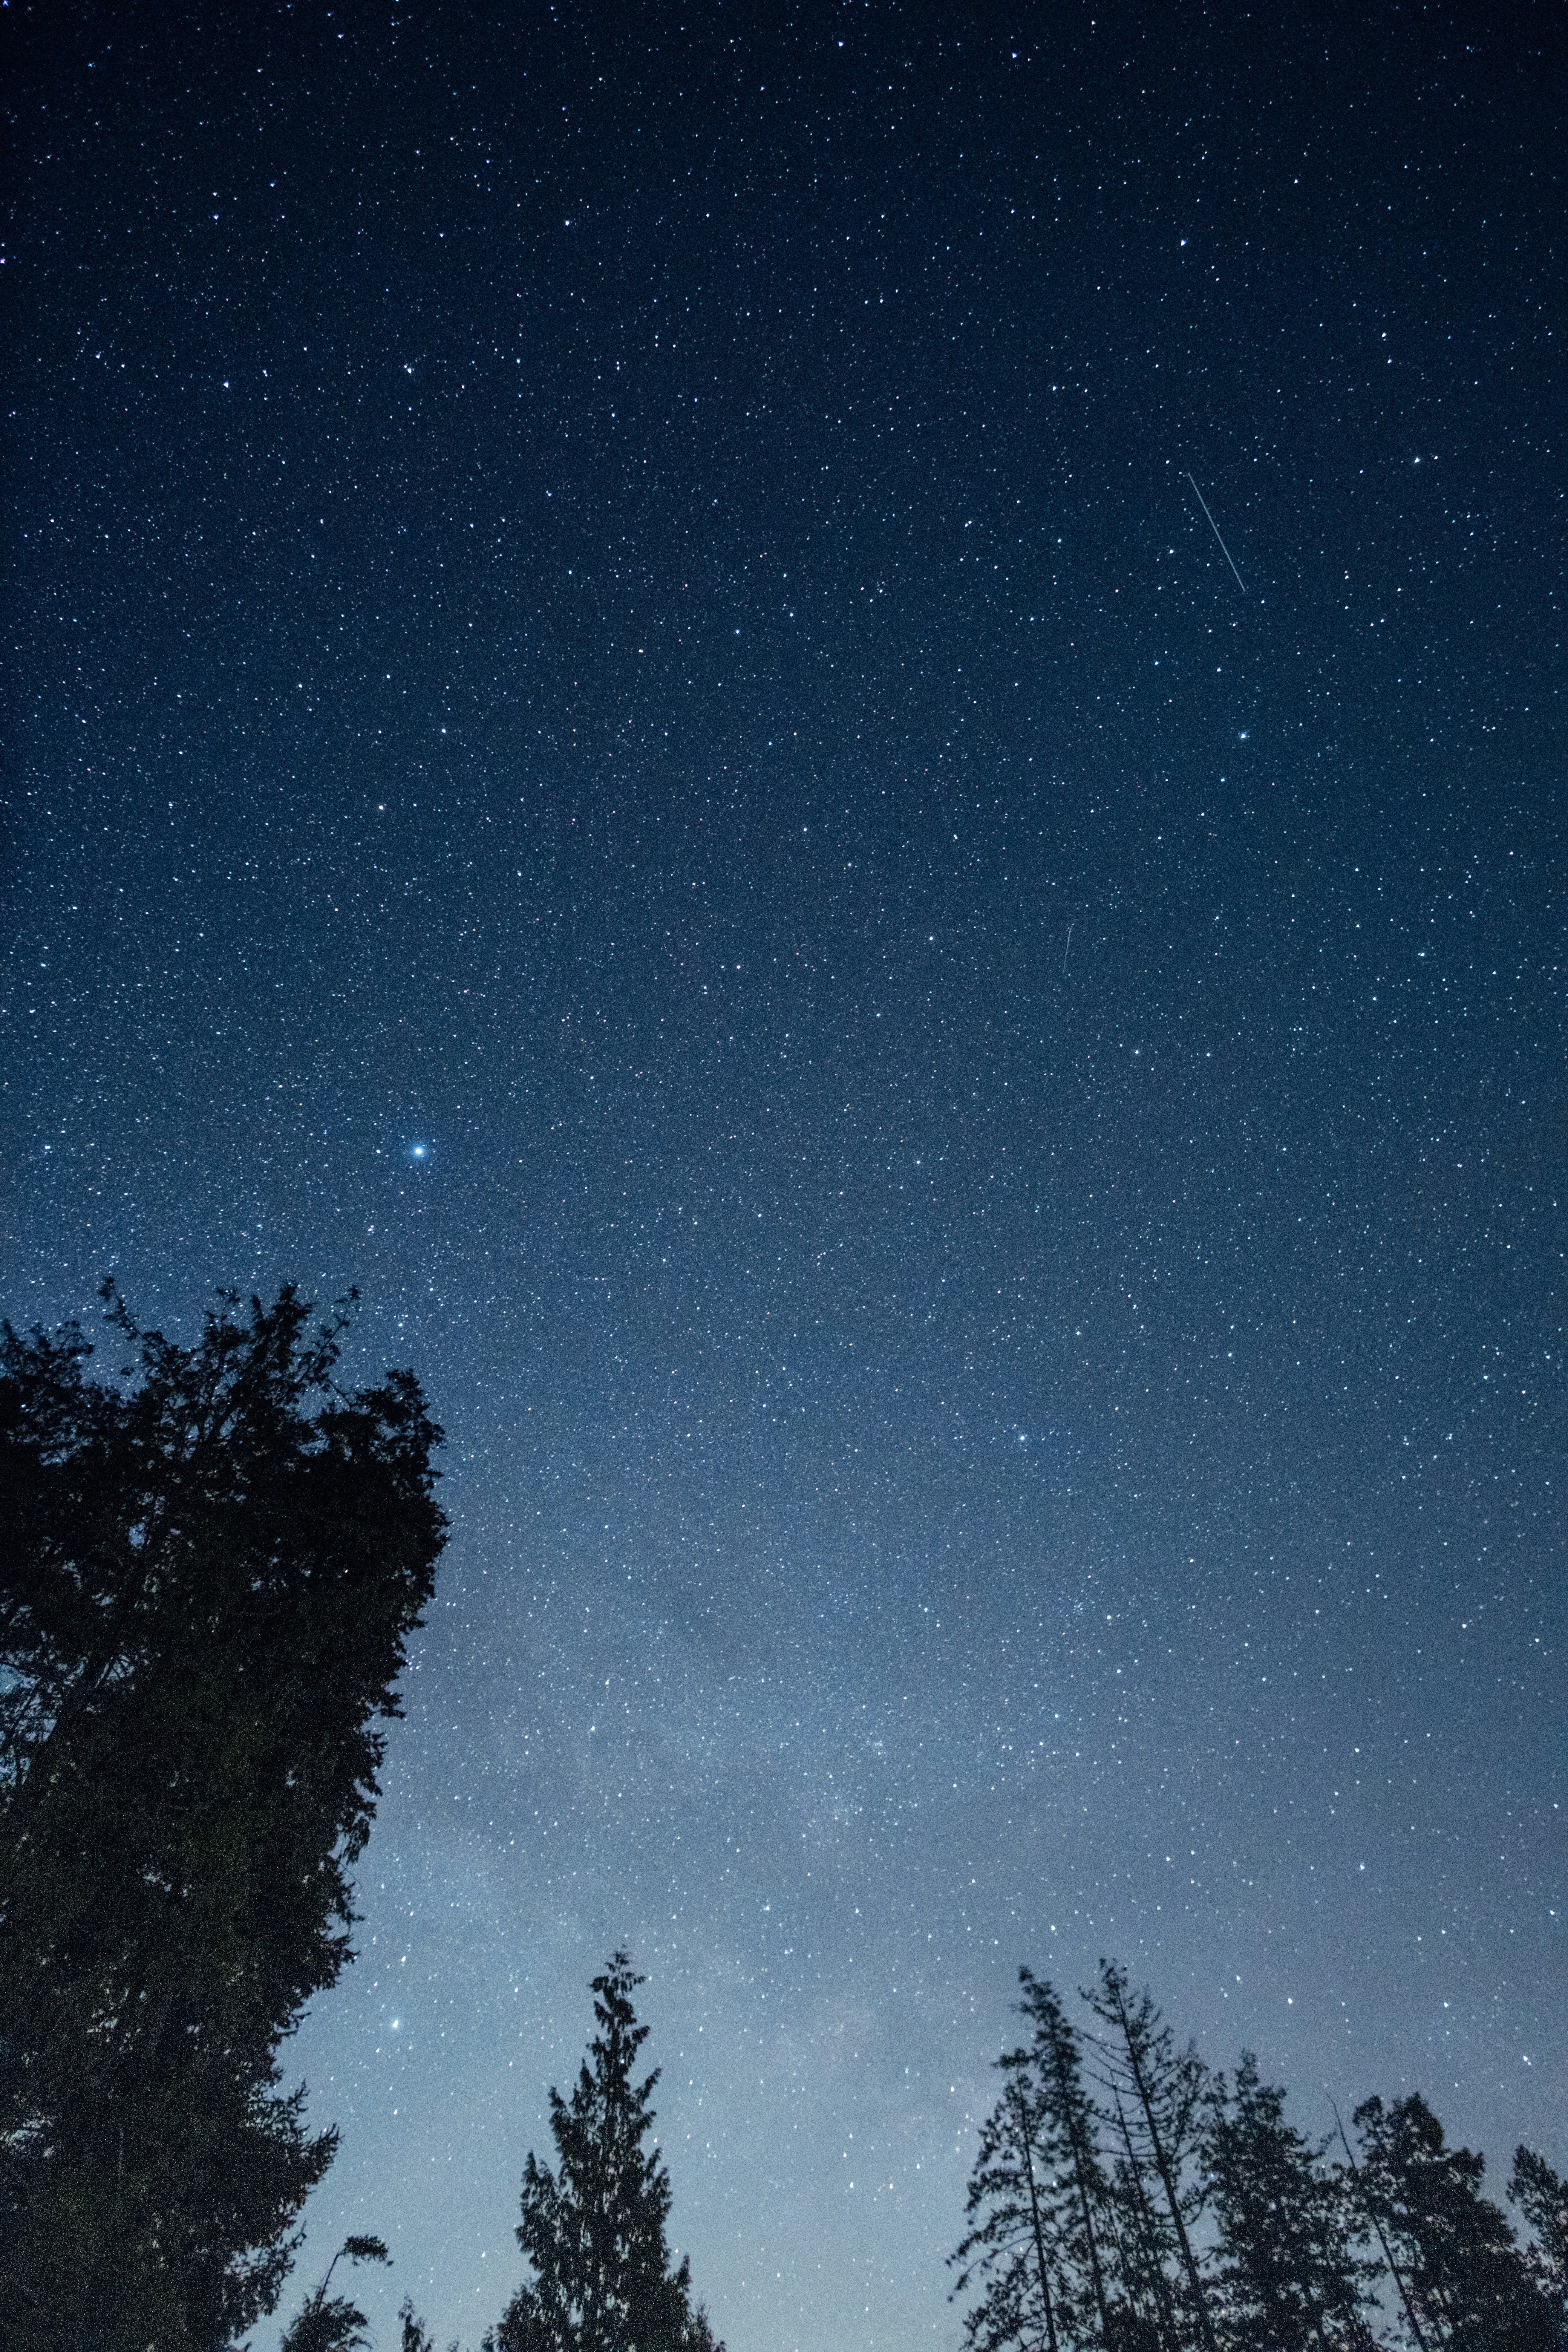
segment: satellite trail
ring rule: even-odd
[[[1214,518],[1193,476],[1188,470],[1186,477],[1192,484],[1207,520],[1244,595],[1247,593],[1241,576],[1219,531]]]

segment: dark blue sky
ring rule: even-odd
[[[1253,2045],[1314,2127],[1340,2100],[1417,2087],[1499,2167],[1521,2136],[1563,2162],[1562,1341],[1562,187],[1550,13],[1382,6],[1300,28],[1237,12],[1062,8],[1026,23],[888,8],[438,11],[380,7],[18,9],[14,88],[11,953],[4,1007],[13,1319],[88,1318],[108,1267],[140,1316],[188,1331],[215,1283],[363,1292],[355,1364],[414,1363],[445,1425],[452,1538],[363,1870],[361,1958],[289,2050],[344,2145],[312,2210],[305,2273],[349,2227],[390,2239],[381,2336],[402,2294],[473,2344],[515,2283],[516,2181],[589,2031],[588,1978],[623,1938],[644,1968],[679,2237],[731,2352],[950,2342],[944,2267],[1019,1960],[1070,1988],[1114,1952],[1222,2064]]]

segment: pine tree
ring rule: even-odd
[[[1015,2346],[1057,2352],[1080,2341],[1068,2270],[1069,2156],[1055,2125],[1050,2084],[1039,2080],[1029,2052],[1020,2048],[996,2061],[1005,2078],[1001,2096],[981,2127],[980,2146],[968,2186],[966,2214],[972,2225],[949,2262],[962,2266],[951,2298],[956,2300],[978,2285],[982,2297],[964,2316],[964,2336],[973,2352],[1005,2352]]]
[[[1284,2090],[1261,2083],[1255,2056],[1245,2053],[1232,2089],[1218,2077],[1210,2091],[1208,2125],[1201,2155],[1217,2242],[1218,2265],[1211,2285],[1221,2332],[1238,2347],[1265,2343],[1276,2352],[1369,2352],[1373,2340],[1363,2313],[1369,2266],[1358,2261],[1353,2249],[1354,2225],[1336,2179],[1322,2168],[1322,2153],[1284,2119]]]
[[[968,2191],[967,2214],[972,2226],[950,2262],[962,2267],[953,2299],[978,2285],[982,2297],[965,2316],[965,2333],[975,2352],[1000,2352],[1003,2347],[1110,2347],[1110,2352],[1172,2352],[1184,2341],[1181,2294],[1170,2273],[1179,2260],[1179,2242],[1163,2204],[1150,2203],[1148,2160],[1114,2095],[1104,2113],[1098,2111],[1084,2080],[1082,2044],[1051,1986],[1023,1968],[1019,2011],[1033,2028],[1032,2041],[998,2059],[1005,2090],[984,2126]],[[1179,2141],[1184,2164],[1189,2150],[1184,2130]]]
[[[1441,2123],[1417,2093],[1388,2108],[1375,2096],[1356,2110],[1353,2119],[1363,2147],[1355,2181],[1363,2210],[1395,2270],[1409,2341],[1422,2352],[1556,2352],[1556,2321],[1515,2244],[1513,2232],[1500,2210],[1480,2193],[1485,2158],[1470,2150],[1447,2148]]]
[[[1152,2182],[1146,2158],[1133,2138],[1124,2102],[1113,2095],[1101,2118],[1113,2143],[1107,2215],[1116,2252],[1115,2273],[1117,2292],[1111,2303],[1110,2340],[1119,2352],[1184,2352],[1192,2338],[1184,2327],[1173,2273],[1180,2254],[1168,2213],[1159,2200],[1158,2181]]]
[[[1522,2258],[1532,2283],[1552,2315],[1557,2336],[1557,2352],[1568,2352],[1568,2185],[1545,2160],[1522,2145],[1516,2149],[1508,2197],[1521,2210],[1533,2236]]]
[[[657,2070],[637,2084],[633,2073],[649,2029],[637,2022],[631,1994],[643,1980],[621,1949],[592,1984],[598,2027],[569,2104],[551,2088],[551,2125],[557,2153],[556,2171],[527,2155],[517,2237],[534,2275],[517,2290],[488,2346],[497,2352],[717,2352],[705,2316],[691,2307],[689,2262],[672,2270],[666,2235],[672,2189],[657,2145],[643,2146],[656,2118],[649,2100],[659,2077]]]
[[[1033,2055],[1037,2076],[1049,2099],[1055,2129],[1070,2174],[1072,2215],[1071,2237],[1080,2277],[1077,2301],[1086,2315],[1091,2309],[1103,2343],[1114,2336],[1102,2245],[1110,2192],[1098,2146],[1096,2114],[1082,2078],[1082,2047],[1051,1986],[1021,1967],[1022,2012],[1034,2028]]]
[[[1083,1996],[1106,2031],[1099,2044],[1105,2065],[1101,2079],[1110,2105],[1105,2116],[1121,2144],[1118,2179],[1123,2209],[1123,2242],[1158,2303],[1161,2328],[1172,2351],[1194,2339],[1207,2352],[1220,2352],[1191,2233],[1204,2205],[1204,2188],[1195,2166],[1203,2134],[1206,2072],[1193,2045],[1180,2051],[1147,1991],[1133,1997],[1125,1969],[1105,1959],[1096,1989]],[[1174,2260],[1166,2260],[1166,2239]]]
[[[1482,2194],[1483,2158],[1446,2145],[1441,2125],[1418,2095],[1387,2109],[1374,2098],[1356,2111],[1361,2154],[1334,2113],[1343,2167],[1286,2120],[1284,2090],[1262,2082],[1255,2056],[1245,2053],[1233,2084],[1208,2074],[1192,2045],[1181,2050],[1146,1992],[1134,1995],[1121,1966],[1103,1960],[1098,1985],[1083,1996],[1103,2031],[1090,2043],[1096,2099],[1086,2085],[1083,2046],[1049,1986],[1021,1968],[1022,2011],[1033,2038],[997,2060],[1005,2087],[984,2126],[967,2194],[968,2232],[949,2262],[962,2268],[953,2298],[980,2290],[964,2323],[970,2352],[1374,2352],[1397,2340],[1417,2352],[1568,2352],[1568,2184],[1527,2147],[1517,2150],[1509,2194],[1531,2234],[1521,2251],[1502,2211]]]
[[[11,2352],[213,2352],[277,2303],[302,2200],[331,2161],[336,2136],[305,2131],[301,2093],[280,2093],[276,2052],[307,2000],[331,1984],[349,1955],[350,1868],[369,1833],[383,1744],[374,1719],[393,1715],[405,1642],[430,1592],[445,1526],[431,1492],[434,1428],[411,1373],[351,1397],[332,1382],[341,1324],[308,1337],[309,1309],[290,1289],[243,1317],[231,1298],[190,1349],[138,1330],[110,1294],[111,1316],[134,1356],[119,1386],[87,1379],[83,1337],[0,1332],[0,1478],[7,1520],[0,1573],[0,2268]]]

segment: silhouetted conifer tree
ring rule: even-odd
[[[672,2190],[657,2144],[644,2146],[655,2119],[650,2102],[658,2071],[636,2083],[633,2072],[649,2029],[637,2023],[630,1996],[644,1979],[634,1972],[626,1951],[616,1952],[606,1972],[592,1980],[597,2032],[569,2104],[552,2087],[549,2105],[558,2162],[555,2172],[528,2154],[517,2238],[534,2274],[518,2289],[487,2347],[497,2352],[717,2352],[705,2315],[691,2307],[688,2261],[672,2270],[666,2235]]]
[[[434,1428],[411,1373],[349,1397],[332,1382],[340,1326],[307,1336],[308,1308],[289,1287],[271,1307],[229,1300],[191,1348],[136,1329],[110,1293],[110,1313],[135,1357],[120,1386],[87,1380],[82,1335],[0,1334],[0,1481],[6,1519],[0,1569],[0,2273],[8,2352],[214,2352],[277,2303],[301,2200],[332,2158],[335,2135],[306,2133],[300,2094],[280,2095],[275,2053],[306,2001],[332,1983],[348,1955],[350,1868],[369,1833],[383,1742],[374,1719],[393,1715],[405,1642],[430,1592],[445,1526],[431,1492]]]
[[[1532,2233],[1532,2241],[1522,2257],[1532,2282],[1552,2315],[1560,2352],[1568,2352],[1568,2184],[1541,2158],[1522,2145],[1516,2149],[1508,2197],[1519,2208]]]
[[[400,2332],[399,2340],[399,2352],[437,2352],[435,2339],[415,2311],[411,2298],[405,2298],[399,2311]],[[457,2339],[453,2339],[447,2347],[447,2352],[461,2352]],[[494,2338],[486,2338],[488,2345]]]
[[[1195,2341],[1207,2352],[1220,2352],[1191,2233],[1205,2200],[1197,2160],[1205,2129],[1206,2072],[1193,2045],[1180,2051],[1147,1992],[1133,1996],[1125,1969],[1106,1959],[1096,1988],[1083,1996],[1106,2031],[1097,2042],[1105,2063],[1101,2081],[1110,2104],[1105,2116],[1121,2143],[1121,2169],[1113,2175],[1121,2191],[1123,2245],[1137,2248],[1149,2270],[1147,2284],[1159,2298],[1161,2332],[1168,2336],[1179,2321],[1179,2332],[1170,2343]],[[1167,2234],[1175,2259],[1169,2266],[1163,2257]]]
[[[978,2286],[981,2299],[965,2315],[965,2332],[975,2352],[998,2352],[1014,2346],[1058,2352],[1079,2347],[1109,2347],[1109,2352],[1175,2352],[1192,2337],[1179,2278],[1180,2242],[1148,2157],[1113,2089],[1108,2107],[1099,2110],[1084,2080],[1082,2045],[1051,1986],[1022,1969],[1020,2012],[1034,2029],[1031,2041],[1000,2058],[1004,2092],[984,2124],[966,2200],[971,2228],[950,2261],[961,2270],[953,2299]],[[1173,2142],[1181,2165],[1189,2163],[1196,2118],[1184,2114]],[[1152,2082],[1156,2062],[1146,2060],[1139,2042],[1140,2063]]]
[[[1348,2210],[1342,2182],[1322,2168],[1322,2153],[1284,2119],[1284,2090],[1261,2083],[1255,2056],[1245,2053],[1233,2088],[1218,2077],[1210,2092],[1208,2126],[1201,2153],[1217,2245],[1211,2289],[1221,2334],[1237,2347],[1266,2344],[1272,2352],[1370,2352],[1373,2340],[1363,2311],[1373,2266],[1361,2262],[1353,2250],[1358,2219]]]
[[[1002,2094],[981,2128],[980,2146],[968,2186],[966,2214],[972,2225],[949,2262],[961,2269],[951,2299],[957,2300],[977,2285],[981,2300],[964,2315],[964,2336],[974,2352],[1007,2352],[1007,2347],[1037,2347],[1054,2352],[1081,2342],[1071,2272],[1070,2154],[1056,2126],[1050,2084],[1039,2079],[1029,2051],[1019,2048],[995,2062],[1005,2076]]]
[[[1387,2107],[1375,2096],[1356,2110],[1353,2119],[1361,2142],[1360,2162],[1353,2176],[1363,2209],[1396,2271],[1408,2339],[1424,2352],[1556,2352],[1557,2323],[1514,2242],[1514,2234],[1500,2210],[1480,2193],[1485,2159],[1468,2150],[1447,2148],[1440,2122],[1418,2094]]]
[[[1184,2326],[1173,2274],[1180,2251],[1155,2181],[1152,2195],[1144,2159],[1133,2140],[1123,2102],[1115,2096],[1100,2116],[1114,2149],[1109,2165],[1110,2195],[1108,2215],[1116,2252],[1117,2294],[1111,2304],[1111,2327],[1107,2339],[1121,2352],[1184,2352],[1192,2340],[1190,2329]]]
[[[1092,2312],[1103,2342],[1114,2336],[1102,2243],[1106,2236],[1109,2187],[1098,2148],[1096,2112],[1082,2076],[1081,2040],[1067,2019],[1052,1986],[1021,1969],[1022,2012],[1034,2028],[1032,2056],[1042,2087],[1050,2101],[1055,2130],[1064,2152],[1070,2182],[1071,2221],[1069,2234],[1079,2275],[1076,2302],[1086,2316]]]
[[[350,2236],[332,2258],[321,2281],[283,2334],[279,2352],[363,2352],[371,2342],[366,2316],[348,2296],[330,2294],[332,2275],[340,2260],[391,2262],[384,2242],[374,2236]]]

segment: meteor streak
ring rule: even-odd
[[[1185,477],[1191,482],[1207,520],[1244,595],[1247,593],[1241,576],[1219,531],[1214,518],[1194,479],[1189,470]]]

